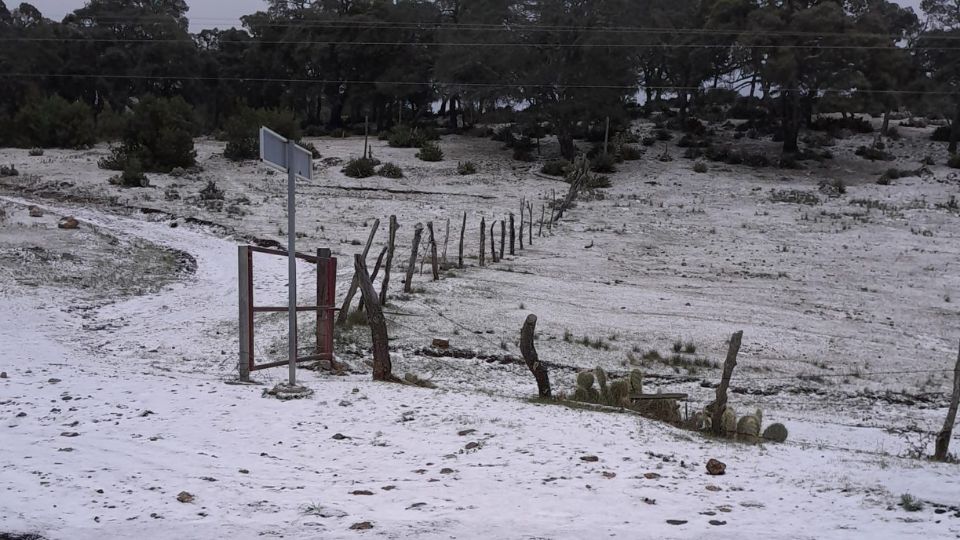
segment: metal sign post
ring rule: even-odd
[[[288,335],[289,386],[295,386],[296,380],[297,336],[296,284],[295,213],[295,183],[298,176],[307,180],[312,180],[312,152],[297,145],[293,141],[285,138],[265,127],[260,128],[260,157],[263,162],[286,171],[288,175],[287,185],[288,235]]]

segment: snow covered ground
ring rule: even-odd
[[[461,213],[468,212],[467,268],[446,273],[438,283],[417,274],[414,295],[395,295],[388,309],[396,373],[414,372],[437,383],[439,390],[375,383],[364,372],[340,377],[301,369],[298,377],[317,393],[310,401],[282,402],[260,397],[263,387],[285,377],[285,367],[256,373],[265,386],[225,385],[236,372],[236,246],[252,237],[283,241],[285,219],[283,178],[256,164],[225,162],[217,141],[198,141],[203,172],[185,177],[149,175],[156,188],[118,189],[95,164],[106,148],[28,156],[26,150],[0,150],[0,162],[14,164],[22,175],[0,181],[0,355],[0,495],[0,532],[36,533],[48,538],[358,537],[489,538],[720,538],[759,534],[796,538],[960,536],[960,469],[908,457],[918,449],[932,454],[931,434],[942,424],[957,342],[959,214],[947,202],[960,191],[956,172],[934,165],[930,174],[876,186],[874,179],[887,166],[914,169],[925,154],[944,159],[916,133],[902,127],[909,137],[893,149],[898,163],[870,164],[851,154],[859,139],[842,141],[835,159],[797,171],[718,165],[699,175],[671,144],[674,162],[646,159],[622,165],[604,199],[583,201],[559,225],[512,258],[482,269],[475,266],[480,217],[504,219],[525,197],[539,207],[567,185],[535,173],[538,165],[516,163],[492,140],[444,137],[445,161],[427,164],[374,140],[375,157],[402,165],[406,178],[352,180],[321,160],[316,182],[297,186],[301,251],[330,247],[340,259],[339,298],[349,282],[351,258],[375,217],[383,221],[367,266],[384,246],[386,217],[396,213],[401,226],[391,290],[398,293],[415,222],[433,220],[441,243],[450,218],[448,258],[455,259]],[[550,373],[556,390],[571,391],[576,368],[644,369],[650,390],[689,392],[691,410],[711,400],[719,369],[675,367],[640,357],[653,348],[669,359],[676,339],[696,345],[694,357],[721,362],[730,332],[745,330],[731,401],[741,412],[763,407],[765,423],[781,421],[791,430],[787,444],[750,446],[706,438],[629,414],[588,411],[532,402],[533,379],[522,365],[416,355],[435,336],[484,354],[516,354],[520,324],[530,311],[538,315],[540,358],[563,367]],[[257,302],[284,304],[285,259],[257,256]],[[258,355],[282,359],[284,318],[267,315],[258,328]],[[368,336],[358,327],[340,336],[340,357],[363,372]],[[360,155],[362,138],[313,140],[325,158]],[[792,188],[818,196],[815,206],[772,201],[770,192]],[[227,195],[222,210],[210,209],[196,195],[212,179]],[[818,180],[843,178],[848,194],[831,199],[817,191]],[[708,476],[703,466],[710,457],[727,463],[726,476]],[[59,215],[74,215],[82,225],[76,232],[54,228]],[[903,493],[925,502],[923,510],[909,513],[898,505]],[[460,177],[454,165],[468,158],[478,165],[478,175]],[[607,344],[601,350],[572,342],[585,336]],[[300,265],[301,290],[309,290],[311,269]],[[29,218],[28,204],[41,206],[44,218]],[[195,496],[191,503],[176,500],[183,490]],[[95,276],[77,285],[73,275]]]

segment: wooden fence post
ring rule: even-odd
[[[481,218],[480,231],[479,256],[479,265],[482,267],[485,263],[485,233],[486,235],[485,218],[483,217]]]
[[[391,215],[389,221],[389,234],[387,255],[384,270],[384,277],[382,281],[379,299],[381,305],[386,305],[389,281],[395,249],[395,243],[396,233],[398,229],[398,223],[395,215]]]
[[[521,197],[520,219],[519,226],[519,249],[522,250],[524,249],[524,244],[523,240],[524,232],[523,234],[524,228],[524,218],[525,214],[524,209],[524,201]]]
[[[528,247],[532,246],[533,230],[533,222],[534,224],[533,215],[533,208],[532,204],[528,200],[527,204],[528,216],[529,217],[528,222]]]
[[[465,232],[467,215],[464,211],[460,235],[459,249],[458,258],[458,268],[462,269],[464,267],[463,256],[463,251]]]
[[[496,245],[494,231],[496,221],[495,219],[491,221],[490,228],[490,236],[491,258],[493,263],[499,262],[498,261],[496,249]]]
[[[376,261],[372,275],[370,277],[371,283],[374,283],[377,277],[383,262],[384,257],[388,250],[388,247],[383,247]],[[357,311],[362,311],[364,306],[364,301],[362,297],[358,302]]]
[[[431,220],[427,225],[429,233],[430,248],[431,254],[431,260],[432,276],[434,281],[439,280],[438,262],[437,251],[437,247],[434,235],[433,224]]]
[[[499,250],[499,259],[503,260],[505,250],[506,232],[506,226],[504,220],[500,220],[501,229],[501,233],[500,238],[501,242]]]
[[[952,436],[953,427],[955,423],[958,407],[958,402],[960,402],[960,350],[958,350],[958,356],[956,365],[954,371],[954,378],[953,389],[946,419],[943,428],[936,438],[936,447],[934,459],[940,461],[946,461],[948,456],[949,443]]]
[[[539,360],[537,352],[535,348],[534,341],[537,318],[536,314],[529,314],[526,318],[521,330],[520,341],[520,350],[527,366],[534,376],[537,382],[539,398],[550,398],[552,394],[548,374],[546,368]]]
[[[516,238],[515,221],[515,215],[511,212],[509,216],[510,230],[510,247],[509,252],[511,256],[515,255],[515,242]]]
[[[397,378],[392,375],[392,366],[389,354],[388,336],[385,322],[377,294],[367,273],[365,261],[358,253],[355,257],[355,273],[358,277],[361,296],[366,306],[367,320],[370,327],[373,347],[373,381],[383,381],[398,382]]]
[[[416,259],[422,234],[423,226],[421,223],[417,223],[414,230],[414,235],[412,248],[408,266],[406,272],[406,279],[404,285],[404,293],[412,293],[412,281],[414,272],[416,268]]]
[[[355,273],[337,318],[337,324],[342,324],[346,323],[350,306],[359,284],[359,278]],[[362,253],[363,260],[365,261],[375,235],[379,227],[380,219],[375,219],[370,231],[367,242]]]
[[[539,222],[538,237],[542,237],[543,226],[544,222],[545,212],[545,205],[542,205],[541,217]]]
[[[743,331],[736,331],[731,337],[727,355],[724,364],[721,381],[716,391],[716,396],[712,418],[712,430],[714,434],[719,435],[723,433],[722,417],[727,401],[727,391],[733,370],[736,365],[737,356],[741,345]]]
[[[450,231],[450,221],[447,217],[445,228],[445,236],[443,245],[442,258],[442,266],[447,268],[447,253],[448,243]]]

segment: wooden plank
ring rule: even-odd
[[[639,394],[629,395],[630,399],[635,401],[642,400],[665,399],[685,400],[688,398],[688,394],[682,393],[660,393],[658,394]]]

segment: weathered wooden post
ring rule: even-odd
[[[463,217],[460,235],[459,249],[458,258],[458,268],[462,269],[464,267],[463,256],[463,251],[465,232],[467,215],[464,211]]]
[[[442,257],[442,265],[445,269],[447,266],[447,253],[448,243],[450,231],[450,222],[449,217],[446,221],[445,230],[445,235],[443,244]]]
[[[337,324],[342,324],[346,323],[350,306],[359,284],[359,277],[354,275],[337,319]],[[370,231],[367,242],[361,255],[365,261],[372,243],[374,237],[379,227],[380,219],[375,219]]]
[[[527,204],[528,216],[528,247],[532,246],[532,242],[533,234],[532,235],[534,219],[533,218],[533,208],[532,204],[528,200]]]
[[[485,218],[483,217],[481,218],[480,229],[479,256],[479,265],[482,267],[485,263],[485,233],[486,235]]]
[[[495,219],[491,221],[490,228],[490,236],[491,258],[492,262],[494,263],[498,262],[497,254],[496,249],[496,245],[494,231],[496,221]]]
[[[499,259],[502,260],[504,256],[506,239],[506,226],[504,220],[500,220],[501,230],[500,240],[501,240],[499,251]]]
[[[524,219],[525,211],[524,201],[521,197],[520,208],[519,236],[519,249],[522,250],[524,249],[524,244],[523,240],[524,232]]]
[[[367,320],[371,330],[371,336],[373,348],[373,380],[381,381],[398,382],[397,378],[392,375],[392,366],[389,354],[388,336],[385,322],[377,294],[368,275],[364,260],[358,253],[355,257],[355,273],[358,277],[360,291],[366,307]]]
[[[544,365],[540,361],[534,343],[537,318],[536,314],[529,314],[526,318],[521,330],[520,341],[520,350],[527,366],[536,379],[539,397],[544,398],[550,398],[552,394],[548,374]]]
[[[510,231],[510,247],[509,252],[511,256],[515,255],[515,244],[516,236],[515,221],[515,217],[512,211],[509,215]]]
[[[239,357],[238,361],[239,371],[239,381],[250,382],[250,361],[253,350],[253,286],[251,273],[252,265],[252,255],[249,246],[238,246],[239,322]]]
[[[417,223],[414,230],[414,235],[412,248],[408,266],[406,272],[406,279],[404,285],[404,293],[412,293],[412,281],[414,272],[416,268],[416,259],[422,234],[423,226],[421,223]]]
[[[715,435],[721,435],[723,431],[722,417],[727,404],[727,391],[733,370],[736,365],[737,356],[741,345],[743,331],[736,331],[731,337],[727,355],[724,364],[721,381],[716,391],[716,396],[712,418],[712,430]]]
[[[383,247],[376,261],[372,275],[370,277],[371,283],[374,283],[377,277],[383,262],[384,257],[388,250],[388,247]],[[364,301],[362,297],[358,302],[357,311],[362,311],[364,306]]]
[[[387,305],[387,299],[389,280],[392,267],[392,263],[395,250],[395,245],[396,233],[398,229],[398,223],[395,215],[391,215],[389,221],[389,234],[387,255],[384,270],[384,277],[382,281],[379,299],[381,305]]]
[[[429,237],[431,257],[432,276],[434,281],[439,280],[438,262],[437,251],[437,247],[434,235],[433,224],[431,220],[427,225],[429,233]]]
[[[949,443],[952,436],[953,427],[956,421],[956,417],[958,408],[958,402],[960,402],[960,350],[958,350],[958,356],[956,365],[954,371],[954,376],[953,389],[946,419],[943,428],[936,438],[936,446],[934,459],[940,461],[946,461],[948,456]]]
[[[545,213],[545,205],[542,205],[541,217],[539,223],[538,233],[538,237],[542,237],[542,233],[543,229]]]

